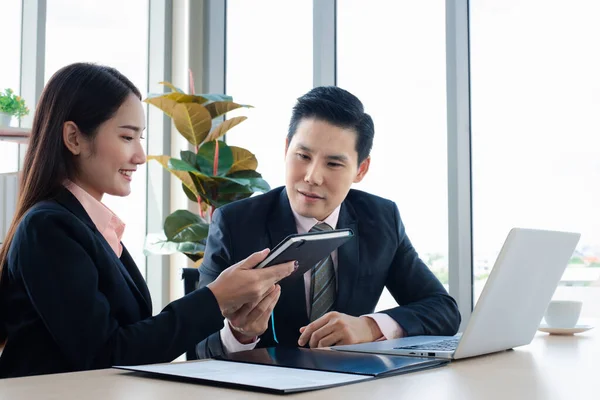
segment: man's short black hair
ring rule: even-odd
[[[374,126],[373,121],[369,114],[365,113],[363,105],[358,98],[346,90],[333,86],[321,86],[313,89],[299,98],[293,110],[287,137],[289,144],[295,134],[300,121],[308,118],[312,118],[326,122],[344,129],[352,129],[357,133],[356,148],[359,164],[368,157],[372,148],[374,133]]]

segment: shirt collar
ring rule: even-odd
[[[118,240],[120,241],[124,232],[125,224],[107,207],[101,202],[96,199],[82,188],[76,184],[69,180],[66,180],[64,185],[77,199],[81,204],[98,230],[102,235],[106,236],[107,230],[113,230]]]
[[[305,233],[309,232],[312,227],[319,223],[326,223],[335,230],[338,222],[341,205],[334,209],[330,215],[322,221],[318,221],[317,219],[310,217],[305,217],[298,214],[292,207],[292,211],[295,220],[298,233]]]

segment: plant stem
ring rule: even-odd
[[[213,175],[216,176],[218,171],[219,159],[219,141],[217,140],[215,140],[215,151],[214,156],[213,171]]]
[[[191,95],[195,95],[195,88],[193,74],[191,69],[192,68],[188,69],[189,73],[190,91],[190,93]]]
[[[200,196],[197,196],[197,201],[199,213],[200,217],[205,218],[204,213],[202,209],[202,200]]]

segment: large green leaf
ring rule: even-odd
[[[166,98],[176,101],[178,103],[196,103],[201,104],[205,103],[209,100],[201,96],[193,95],[177,92],[172,92],[165,95]]]
[[[205,106],[208,111],[213,119],[223,115],[230,111],[240,108],[244,107],[249,108],[253,106],[237,104],[231,101],[216,101],[211,103],[206,104]]]
[[[191,178],[189,173],[184,171],[178,171],[173,169],[169,167],[171,157],[162,155],[160,156],[148,156],[147,159],[150,160],[154,160],[158,162],[167,170],[172,174],[181,180],[183,185],[191,192],[196,196],[197,196],[196,188]]]
[[[221,138],[224,135],[231,129],[248,118],[245,116],[240,116],[238,117],[231,118],[222,122],[209,134],[205,140],[207,142]]]
[[[220,194],[232,194],[236,193],[245,194],[253,194],[255,191],[251,185],[247,185],[246,182],[241,183],[235,180],[238,178],[245,179],[261,178],[261,174],[254,170],[245,170],[243,171],[239,171],[232,173],[228,173],[226,177],[231,179],[215,181],[215,184],[218,185]]]
[[[193,254],[198,254],[204,252],[206,244],[205,242],[174,242],[166,240],[163,233],[154,233],[152,234],[148,234],[144,245],[144,254],[148,256],[152,254],[165,255],[180,253]]]
[[[195,187],[193,191],[188,188],[185,184],[182,184],[182,190],[183,190],[185,195],[187,196],[190,201],[197,202],[197,197],[196,191]]]
[[[196,147],[202,143],[210,131],[212,124],[212,119],[209,112],[207,110],[203,105],[195,103],[176,103],[176,105],[173,109],[173,113],[172,117],[177,129],[192,145]]]
[[[231,169],[234,160],[231,148],[224,142],[215,140],[210,142],[204,143],[198,150],[196,159],[196,163],[202,173],[213,176],[214,175],[223,176]],[[214,172],[214,166],[215,154],[217,146],[218,141],[218,164],[216,174]]]
[[[231,180],[217,182],[219,189],[218,194],[213,202],[215,207],[220,207],[235,201],[247,198],[251,196],[256,192],[265,192],[271,189],[268,184],[262,179],[261,174],[254,170],[243,170],[226,175]],[[239,183],[239,180],[243,180],[243,184]]]
[[[268,183],[264,181],[259,173],[251,170],[239,171],[233,174],[226,176],[222,176],[202,177],[197,174],[192,174],[192,178],[203,201],[213,206],[218,207],[236,199],[248,197],[256,192],[265,192],[270,190]],[[202,189],[198,189],[201,185]]]
[[[210,200],[208,188],[214,180],[210,177],[200,173],[190,173],[190,177],[194,185],[199,196],[202,200],[210,205],[213,205]]]
[[[185,151],[180,151],[180,155],[182,160],[191,165],[197,168],[198,168],[196,161],[196,153],[192,152],[193,151],[183,150]]]
[[[164,231],[168,240],[179,243],[184,242],[199,242],[207,237],[208,233],[208,224],[201,218],[197,215],[187,210],[177,210],[165,219],[164,227]]]
[[[266,192],[270,190],[270,186],[264,179],[257,177],[246,178],[244,177],[234,177],[229,176],[225,177],[213,177],[217,182],[226,181],[233,182],[246,187],[254,192]],[[239,172],[244,172],[243,170]]]
[[[199,172],[194,165],[191,165],[187,162],[186,161],[174,158],[170,158],[170,159],[168,163],[169,168],[176,171],[180,171],[196,173]]]
[[[255,170],[258,166],[258,162],[254,154],[244,148],[234,146],[230,146],[233,156],[233,164],[228,172],[228,176],[238,171],[251,170]]]
[[[161,96],[149,98],[145,99],[144,102],[153,105],[161,110],[168,116],[172,118],[173,116],[174,110],[178,103],[174,100],[167,97],[167,95],[161,95]]]

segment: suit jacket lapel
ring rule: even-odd
[[[338,248],[337,274],[338,286],[336,304],[336,310],[343,313],[351,314],[349,309],[350,305],[350,301],[353,295],[353,291],[358,279],[360,266],[359,259],[359,246],[360,240],[359,236],[358,223],[355,212],[348,201],[344,201],[341,206],[339,219],[338,220],[337,229],[349,228],[354,232],[354,237]]]
[[[120,262],[125,268],[128,273],[130,280],[134,290],[141,300],[141,303],[145,306],[144,310],[149,316],[152,315],[152,306],[150,294],[146,283],[138,268],[130,254],[123,245],[123,251],[120,260]]]
[[[296,275],[285,279],[280,282],[281,290],[281,294],[278,302],[275,308],[276,322],[278,326],[289,326],[289,329],[284,330],[293,336],[287,339],[295,341],[299,334],[298,329],[308,323],[308,317],[306,307],[306,297],[303,275]],[[268,230],[271,249],[288,236],[297,233],[296,223],[291,209],[285,188],[284,188],[281,193],[277,206],[270,215],[268,222]],[[285,337],[278,337],[280,344]],[[283,330],[277,328],[278,335]],[[298,332],[297,336],[293,332]]]
[[[57,195],[55,199],[58,202],[70,211],[83,222],[90,227],[98,239],[103,245],[104,249],[108,252],[119,270],[127,282],[130,288],[140,303],[144,305],[145,309],[151,314],[151,308],[149,300],[146,300],[146,295],[149,299],[148,289],[146,284],[142,282],[138,285],[134,282],[130,273],[122,261],[117,256],[114,251],[99,231],[79,201],[72,194],[68,189],[64,188]],[[123,246],[123,259],[128,265],[134,267],[128,269],[134,270],[141,277],[133,260],[125,248]],[[143,295],[140,289],[145,292]]]

